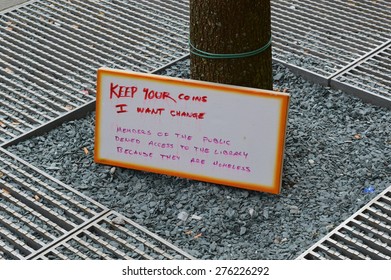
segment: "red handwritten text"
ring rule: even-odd
[[[123,113],[127,112],[127,110],[123,108],[127,107],[127,105],[125,104],[118,104],[114,107],[119,108],[117,112],[118,113]]]
[[[145,88],[143,89],[144,95],[144,99],[147,100],[156,99],[160,100],[164,100],[168,99],[176,103],[177,101],[173,98],[171,96],[169,92],[163,91],[163,92],[151,90],[149,88]]]
[[[189,112],[181,111],[171,110],[170,113],[171,116],[174,117],[183,117],[199,119],[204,119],[205,115],[205,113],[203,112]]]
[[[203,103],[207,102],[207,96],[190,96],[183,93],[182,93],[178,95],[178,99],[181,100],[188,101],[203,102]]]
[[[141,113],[155,115],[162,115],[162,111],[163,113],[165,109],[163,108],[149,108],[137,107],[137,113]]]
[[[137,91],[137,87],[133,86],[124,86],[117,84],[111,83],[110,86],[110,99],[112,99],[114,95],[115,96],[118,98],[134,98],[134,96]]]

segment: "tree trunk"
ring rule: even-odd
[[[271,46],[259,54],[241,58],[232,58],[232,54],[240,54],[255,51],[267,45],[271,38],[271,23],[270,0],[190,0],[190,30],[191,58],[191,78],[198,80],[266,89],[272,89],[272,61]],[[211,54],[230,54],[228,58],[217,58]],[[205,59],[205,54],[214,57]]]

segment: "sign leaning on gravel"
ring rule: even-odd
[[[98,69],[97,86],[95,144],[95,162],[105,164],[164,174],[276,194],[280,192],[284,152],[286,125],[289,103],[289,95],[285,93],[168,77],[104,68]]]

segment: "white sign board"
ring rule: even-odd
[[[273,193],[280,192],[289,95],[284,93],[161,76],[102,68],[98,70],[97,90],[95,146],[95,161],[99,163],[182,177],[225,185]]]

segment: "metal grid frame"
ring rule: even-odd
[[[151,72],[189,53],[187,44],[189,12],[187,0],[175,1],[145,1],[126,0],[119,4],[107,0],[99,1],[33,0],[0,13],[0,74],[3,78],[0,82],[0,99],[3,105],[0,109],[0,145],[8,145],[16,139],[24,139],[30,135],[30,131],[41,128],[48,124],[48,129],[59,123],[63,116],[94,109],[96,69],[103,66],[145,72]],[[330,1],[296,0],[272,0],[273,60],[284,64],[309,80],[354,94],[365,100],[381,106],[391,107],[391,85],[387,77],[391,60],[388,48],[391,36],[391,9],[385,0],[373,1],[365,0],[358,3],[345,0]],[[374,55],[374,51],[384,47],[382,51]],[[375,80],[381,87],[370,81]]]
[[[274,37],[273,45],[275,58],[279,59],[281,55],[286,63],[298,66],[327,78],[335,74],[354,61],[386,42],[390,37],[391,12],[387,8],[387,1],[374,1],[365,0],[358,3],[345,0],[328,1],[324,0],[317,1],[307,0],[272,0],[272,29]]]
[[[92,110],[94,106],[96,71],[99,67],[110,67],[143,72],[153,71],[173,61],[187,53],[187,1],[138,1],[130,0],[120,4],[110,1],[98,1],[35,0],[0,13],[0,98],[3,105],[0,109],[0,145],[25,136],[28,132],[45,125],[60,117],[73,112],[84,106]]]
[[[111,1],[99,1],[34,0],[0,13],[0,74],[3,78],[0,82],[0,147],[5,147],[54,127],[65,121],[82,116],[95,107],[95,81],[96,69],[103,66],[146,72],[156,71],[169,63],[188,56],[187,45],[188,1],[129,0],[119,5]],[[375,1],[365,0],[358,3],[345,0],[328,1],[294,0],[272,0],[273,59],[286,65],[295,72],[315,82],[354,94],[367,101],[391,108],[390,61],[391,35],[389,27],[391,23],[391,4],[384,0]],[[75,191],[0,148],[0,152],[8,159],[0,159],[0,258],[34,259],[51,259],[88,258],[90,253],[102,259],[117,258],[160,258],[167,259],[192,257],[159,237],[141,228],[154,242],[142,241],[140,245],[156,253],[152,256],[134,245],[124,243],[113,228],[120,229],[121,225],[113,225],[112,219],[119,218],[126,225],[136,226],[133,222],[101,206],[98,211],[80,215],[76,208],[85,209],[83,205],[54,188],[50,184],[66,188],[71,194]],[[298,258],[311,259],[389,259],[391,254],[390,235],[391,194],[387,193],[352,217]],[[72,246],[72,242],[81,242],[86,236],[90,242],[83,245],[90,249],[83,253]],[[40,202],[43,198],[47,203],[67,213],[67,220]],[[105,245],[110,253],[93,250],[93,242]],[[171,254],[152,245],[157,239],[164,248],[175,252]],[[139,13],[137,17],[131,15],[130,10]],[[24,170],[33,170],[34,176]],[[111,229],[101,227],[110,224]],[[67,204],[61,205],[64,198]],[[130,231],[124,235],[132,236]],[[38,221],[45,223],[45,228]]]
[[[299,256],[297,259],[314,260],[328,260],[333,259],[337,260],[348,259],[356,259],[391,260],[391,186],[390,186],[353,215],[315,244]]]
[[[123,259],[152,260],[195,259],[185,252],[127,218],[111,210],[102,217],[71,235],[61,242],[37,256],[34,259],[46,260],[51,259],[63,260],[72,259],[103,259],[107,260],[114,259]]]
[[[45,173],[0,147],[0,253],[0,258],[19,259],[29,258],[47,246],[56,242],[68,234],[92,221],[109,210],[108,209]]]
[[[340,89],[348,93],[356,96],[368,102],[376,104],[380,106],[391,108],[391,39],[389,41],[351,66],[346,68],[330,79],[330,83],[331,87]]]
[[[388,0],[372,1],[368,0],[360,1],[337,0],[333,1],[322,0],[318,1],[308,0],[272,0],[273,59],[287,66],[294,72],[314,82],[334,88],[359,97],[365,101],[381,106],[391,108],[391,84],[389,78],[391,59],[387,48],[382,49],[389,44],[391,37],[391,4]],[[380,50],[384,51],[376,56],[372,55]]]
[[[192,256],[155,234],[129,219],[107,208],[31,165],[0,147],[0,259],[143,259],[194,259]],[[73,245],[79,244],[80,248]]]

